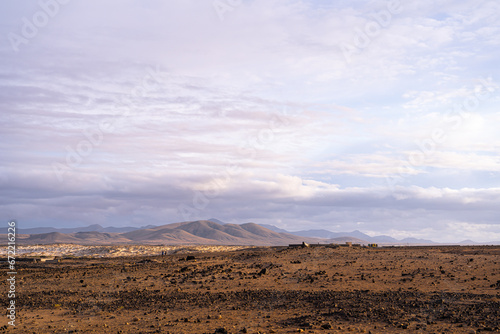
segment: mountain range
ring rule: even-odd
[[[324,238],[333,239],[341,237],[350,237],[366,241],[370,243],[374,243],[405,244],[409,243],[412,244],[434,244],[437,243],[431,240],[412,238],[407,238],[399,240],[389,236],[384,235],[376,236],[372,237],[368,235],[357,230],[350,232],[333,232],[326,230],[322,229],[316,230],[305,230],[290,232],[272,225],[262,224],[261,226],[265,227],[271,230],[278,232],[289,233],[294,235],[301,236],[319,238]]]
[[[65,234],[81,232],[95,232],[122,233],[142,229],[153,228],[157,225],[151,225],[139,227],[104,227],[98,224],[93,224],[85,227],[64,228],[46,227],[32,228],[28,228],[24,229],[20,228],[18,229],[18,233],[27,234],[36,234],[56,232]]]
[[[347,232],[334,232],[322,229],[313,230],[289,231],[277,227],[273,225],[248,223],[244,224],[227,224],[215,218],[204,220],[176,223],[158,226],[150,225],[139,227],[106,227],[96,224],[84,227],[66,228],[42,227],[38,228],[18,229],[16,233],[24,235],[18,239],[21,243],[36,244],[61,243],[90,244],[204,244],[231,245],[285,245],[291,243],[300,243],[304,241],[310,243],[343,243],[347,241],[363,244],[373,243],[395,245],[426,245],[439,244],[431,240],[409,238],[399,240],[388,235],[370,236],[358,230]],[[468,245],[482,244],[469,240],[465,240],[457,244]],[[489,244],[500,244],[500,242],[490,242]]]
[[[105,230],[98,225],[87,227],[85,231],[74,232],[70,229],[63,229],[47,233],[27,234],[22,230],[18,232],[25,234],[17,239],[20,244],[40,244],[69,243],[89,245],[130,244],[166,244],[170,245],[187,244],[220,245],[255,245],[260,246],[287,245],[291,243],[300,243],[304,241],[310,243],[325,242],[321,239],[298,236],[286,233],[278,233],[256,224],[252,223],[240,224],[221,224],[208,220],[202,220],[169,224],[160,226],[148,226],[144,228],[131,230],[119,233],[111,232],[89,231],[89,228]]]

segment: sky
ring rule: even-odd
[[[260,222],[289,230],[322,229],[333,231],[359,230],[370,235],[387,234],[397,238],[414,237],[444,242],[500,240],[500,3],[496,1],[424,0],[420,1],[228,0],[107,0],[95,1],[71,0],[7,1],[0,1],[0,210],[4,221],[16,219],[20,228],[51,226],[142,226],[214,218],[230,223]]]

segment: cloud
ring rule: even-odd
[[[50,217],[55,221],[60,220],[77,224],[87,224],[92,222],[109,223],[120,225],[132,224],[139,219],[135,213],[140,211],[140,218],[154,224],[184,220],[177,208],[181,206],[189,207],[194,219],[214,214],[230,221],[240,222],[251,220],[268,223],[281,218],[290,229],[300,229],[307,220],[312,226],[330,228],[333,224],[339,230],[350,230],[356,221],[364,221],[368,230],[378,229],[379,233],[392,230],[416,231],[418,227],[433,226],[431,220],[438,224],[450,224],[454,221],[495,226],[497,222],[497,204],[500,197],[500,188],[480,189],[462,189],[407,187],[398,187],[392,192],[385,188],[342,188],[338,186],[288,175],[271,175],[266,179],[257,179],[255,175],[247,172],[236,173],[234,177],[215,179],[211,177],[199,177],[196,181],[192,176],[168,175],[145,176],[141,174],[115,173],[114,177],[99,177],[79,173],[76,179],[71,178],[63,187],[57,187],[43,178],[43,173],[26,178],[26,173],[11,176],[2,189],[2,209],[9,215],[23,209],[25,219],[40,222]],[[488,233],[479,234],[482,241],[488,240]],[[23,192],[29,190],[31,195],[26,197]]]
[[[464,233],[478,227],[472,235],[487,240],[488,232],[497,233],[498,163],[498,73],[498,3],[491,1],[423,1],[401,4],[401,9],[361,47],[359,34],[380,20],[381,11],[387,11],[387,1],[323,3],[315,1],[245,1],[224,14],[222,21],[211,1],[109,1],[99,3],[73,1],[61,7],[58,13],[15,53],[7,37],[11,33],[22,34],[23,20],[41,9],[37,2],[1,4],[0,85],[0,155],[3,159],[0,175],[2,210],[9,216],[32,225],[99,224],[118,225],[174,222],[183,219],[179,206],[192,206],[192,218],[216,217],[237,223],[251,220],[299,229],[309,226],[350,230],[359,221],[366,231],[455,239],[454,225]],[[490,95],[474,107],[457,114],[454,105],[467,103],[481,92],[484,79],[489,82]],[[346,61],[341,45],[346,43],[356,48],[350,62]],[[428,144],[437,128],[445,132],[446,141]],[[408,163],[408,158],[427,149],[420,163]],[[388,187],[386,177],[401,177],[393,187]],[[447,230],[451,237],[440,237]]]

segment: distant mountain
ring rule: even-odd
[[[430,240],[414,238],[405,238],[399,241],[399,242],[403,243],[418,244],[435,244],[436,242]]]
[[[281,229],[272,225],[262,225],[269,229],[283,233],[289,233],[298,236],[332,239],[345,238],[349,237],[358,239],[358,241],[363,241],[365,243],[395,244],[405,244],[409,243],[414,244],[436,244],[434,241],[430,240],[412,238],[408,238],[401,240],[396,239],[392,237],[384,235],[376,236],[372,237],[358,230],[350,232],[334,232],[327,230],[323,229],[309,230],[303,230],[291,232]]]
[[[158,226],[154,225],[149,225],[141,227],[106,227],[96,224],[84,227],[64,228],[42,227],[38,228],[18,229],[18,234],[25,234],[21,242],[34,243],[46,243],[67,242],[91,244],[121,243],[196,244],[208,244],[281,245],[305,241],[315,243],[322,243],[326,242],[341,243],[348,241],[361,244],[372,243],[395,245],[414,244],[424,245],[429,244],[439,244],[431,240],[412,238],[407,238],[399,240],[387,235],[381,235],[372,237],[358,230],[347,232],[333,232],[325,229],[305,230],[291,232],[273,225],[248,223],[244,224],[228,224],[215,218],[191,222],[182,222]],[[465,245],[500,245],[500,241],[485,242],[479,243],[472,240],[465,240],[456,244]]]
[[[89,245],[99,244],[122,243],[128,241],[116,235],[92,231],[92,232],[61,233],[57,232],[46,233],[40,234],[33,234],[28,237],[24,239],[20,239],[20,243],[27,244],[42,244],[65,243],[69,243]]]
[[[94,224],[89,226],[84,227],[68,228],[41,227],[37,228],[29,228],[25,229],[21,228],[18,229],[18,233],[23,234],[29,234],[50,233],[54,232],[63,233],[70,233],[90,231],[99,231],[103,229],[102,225]]]
[[[458,243],[461,245],[500,245],[500,241],[482,242],[476,242],[472,240],[468,239],[469,240],[464,240]]]
[[[332,243],[342,243],[349,242],[363,244],[367,244],[371,242],[366,240],[371,238],[367,235],[359,231],[347,232],[333,232],[326,230],[322,229],[312,230],[307,230],[292,232],[279,228],[273,225],[263,224],[258,224],[264,227],[275,232],[282,233],[286,233],[302,237],[314,238],[327,239],[327,242]]]
[[[87,232],[118,233],[122,233],[136,230],[146,228],[150,228],[155,227],[155,225],[151,225],[140,227],[104,227],[98,224],[95,224],[84,227],[66,228],[43,227],[37,228],[18,229],[18,234],[36,234],[56,232],[66,234],[81,232]]]
[[[283,230],[284,231],[286,231],[282,233],[288,233],[293,234],[299,236],[315,237],[322,238],[333,238],[341,236],[343,236],[346,234],[339,235],[336,233],[327,230],[319,229],[317,230],[303,230],[291,232]]]
[[[463,245],[475,245],[478,243],[476,242],[475,242],[469,239],[465,240],[462,241],[458,243],[460,244]]]
[[[375,236],[370,238],[370,241],[373,243],[396,243],[400,241],[392,237],[385,235],[381,235],[379,236]]]
[[[163,243],[166,239],[170,243],[212,244],[227,245],[285,245],[291,243],[299,243],[303,241],[310,242],[316,242],[321,241],[316,239],[300,237],[284,233],[278,233],[256,224],[250,223],[238,225],[234,224],[221,224],[208,220],[170,224],[161,226],[151,229],[144,229],[120,234],[123,236],[135,242],[147,241],[151,243]]]
[[[28,238],[20,240],[21,242],[19,243],[27,243],[31,244],[33,243],[37,244],[56,243],[71,243],[75,241],[75,238],[67,234],[65,234],[58,232],[52,232],[48,233],[30,235]]]
[[[262,246],[285,245],[292,243],[313,243],[326,242],[322,239],[303,237],[285,233],[279,233],[253,223],[248,223],[239,225],[233,224],[221,224],[207,220],[176,223],[119,233],[113,233],[94,231],[84,231],[69,233],[53,232],[38,234],[32,234],[25,238],[19,239],[19,243],[26,244],[51,244],[55,243],[94,244],[167,244],[171,245],[184,244],[227,245],[253,245]]]
[[[434,242],[430,240],[407,238],[402,240],[398,240],[392,237],[383,235],[372,237],[358,230],[347,232],[333,232],[325,229],[305,230],[291,232],[277,227],[273,225],[263,224],[258,225],[275,233],[284,233],[298,237],[328,239],[349,238],[355,238],[368,243],[393,244],[433,244]],[[81,232],[91,232],[112,233],[116,234],[121,233],[126,233],[143,230],[155,229],[164,226],[178,227],[180,223],[159,226],[151,225],[140,227],[104,227],[98,224],[95,224],[84,227],[66,228],[60,228],[46,227],[22,229],[17,230],[19,234],[28,234],[30,235],[56,232],[62,234],[71,234]],[[188,242],[191,237],[183,235],[177,231],[177,236],[164,236],[172,242],[176,242],[176,238]],[[212,222],[219,225],[226,226],[232,226],[235,224],[228,224],[216,218],[210,218],[205,222]],[[99,238],[103,242],[107,238]],[[195,242],[200,242],[204,240],[199,240]],[[478,244],[474,242],[470,244]]]
[[[347,242],[350,242],[354,244],[360,244],[365,245],[369,243],[365,240],[360,239],[352,237],[338,237],[336,238],[328,239],[329,244],[330,243],[339,244],[343,244]]]
[[[371,241],[372,237],[361,232],[357,230],[350,232],[332,232],[327,230],[321,229],[315,230],[304,230],[292,232],[284,231],[298,236],[302,236],[333,239],[335,238],[350,237],[359,239],[364,240]]]
[[[294,232],[289,232],[283,229],[277,227],[273,225],[263,224],[258,224],[261,226],[270,230],[275,231],[273,232],[283,233],[287,233],[294,234]]]
[[[299,236],[303,236],[321,238],[325,238],[332,239],[336,238],[349,237],[356,238],[362,240],[372,241],[373,238],[368,235],[361,232],[357,230],[350,232],[332,232],[327,230],[321,229],[315,230],[304,230],[292,232],[284,231],[284,233],[290,233]]]

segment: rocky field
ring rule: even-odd
[[[164,256],[151,256],[84,258],[67,258],[58,263],[17,263],[17,288],[18,322],[15,328],[3,326],[0,331],[19,333],[204,333],[400,333],[457,333],[500,332],[500,246],[444,247],[358,248],[338,247],[290,248],[282,247],[238,249],[169,254]],[[2,291],[8,291],[6,280],[1,280]],[[0,298],[6,306],[7,296],[5,292]]]

